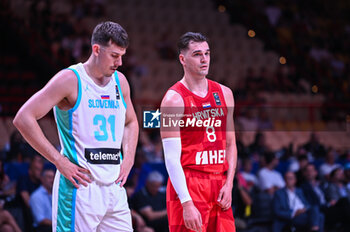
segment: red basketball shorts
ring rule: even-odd
[[[211,174],[193,170],[185,170],[186,182],[194,204],[201,214],[203,223],[202,232],[236,232],[232,210],[230,209],[223,211],[217,203],[219,192],[226,180],[226,175],[221,174]],[[167,209],[170,232],[188,232],[193,230],[186,229],[183,218],[183,211],[181,203],[169,179],[168,181],[167,190]]]

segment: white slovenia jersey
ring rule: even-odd
[[[59,109],[56,105],[54,108],[54,113],[61,145],[61,154],[67,157],[72,162],[90,171],[94,180],[102,184],[111,184],[118,178],[120,170],[120,165],[122,161],[121,146],[125,122],[126,106],[119,81],[117,72],[114,73],[109,83],[103,87],[96,85],[86,72],[81,62],[68,68],[74,72],[78,80],[78,95],[76,103],[72,109],[65,111]]]

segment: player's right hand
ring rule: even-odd
[[[79,188],[79,184],[81,184],[85,186],[86,187],[90,182],[91,184],[91,179],[85,174],[90,174],[90,171],[86,169],[80,167],[71,162],[68,158],[64,156],[60,156],[56,164],[56,166],[60,173],[64,176],[77,188]]]
[[[200,213],[193,203],[193,201],[187,201],[182,204],[183,208],[183,215],[185,226],[186,228],[194,231],[201,232],[202,230],[202,218]]]

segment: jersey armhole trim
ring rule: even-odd
[[[221,91],[223,97],[223,101],[227,109],[227,102],[226,101],[224,92],[223,87],[221,84],[217,83],[219,88]],[[232,88],[230,88],[226,86],[224,86],[228,88],[233,92],[231,89]],[[233,93],[232,94],[233,96]]]
[[[121,98],[125,108],[126,110],[127,106],[127,105],[124,99],[120,84],[119,79],[117,72],[116,70],[115,72],[115,79],[118,89],[120,93]]]
[[[75,74],[77,78],[78,82],[78,96],[75,104],[74,107],[69,110],[70,112],[74,112],[78,107],[80,104],[82,92],[80,75],[79,74],[75,69],[71,68],[67,68],[67,70],[72,70]]]

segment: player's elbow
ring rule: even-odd
[[[22,118],[22,114],[19,112],[18,112],[12,122],[15,127],[16,127],[19,131],[23,123],[21,122],[23,122]]]
[[[27,117],[24,112],[20,110],[16,115],[12,122],[15,127],[20,131],[24,128],[26,127],[26,123],[25,122]]]
[[[138,131],[139,130],[139,126],[136,115],[135,115],[131,117],[126,120],[125,124],[125,128],[127,129],[129,128],[134,131]]]

